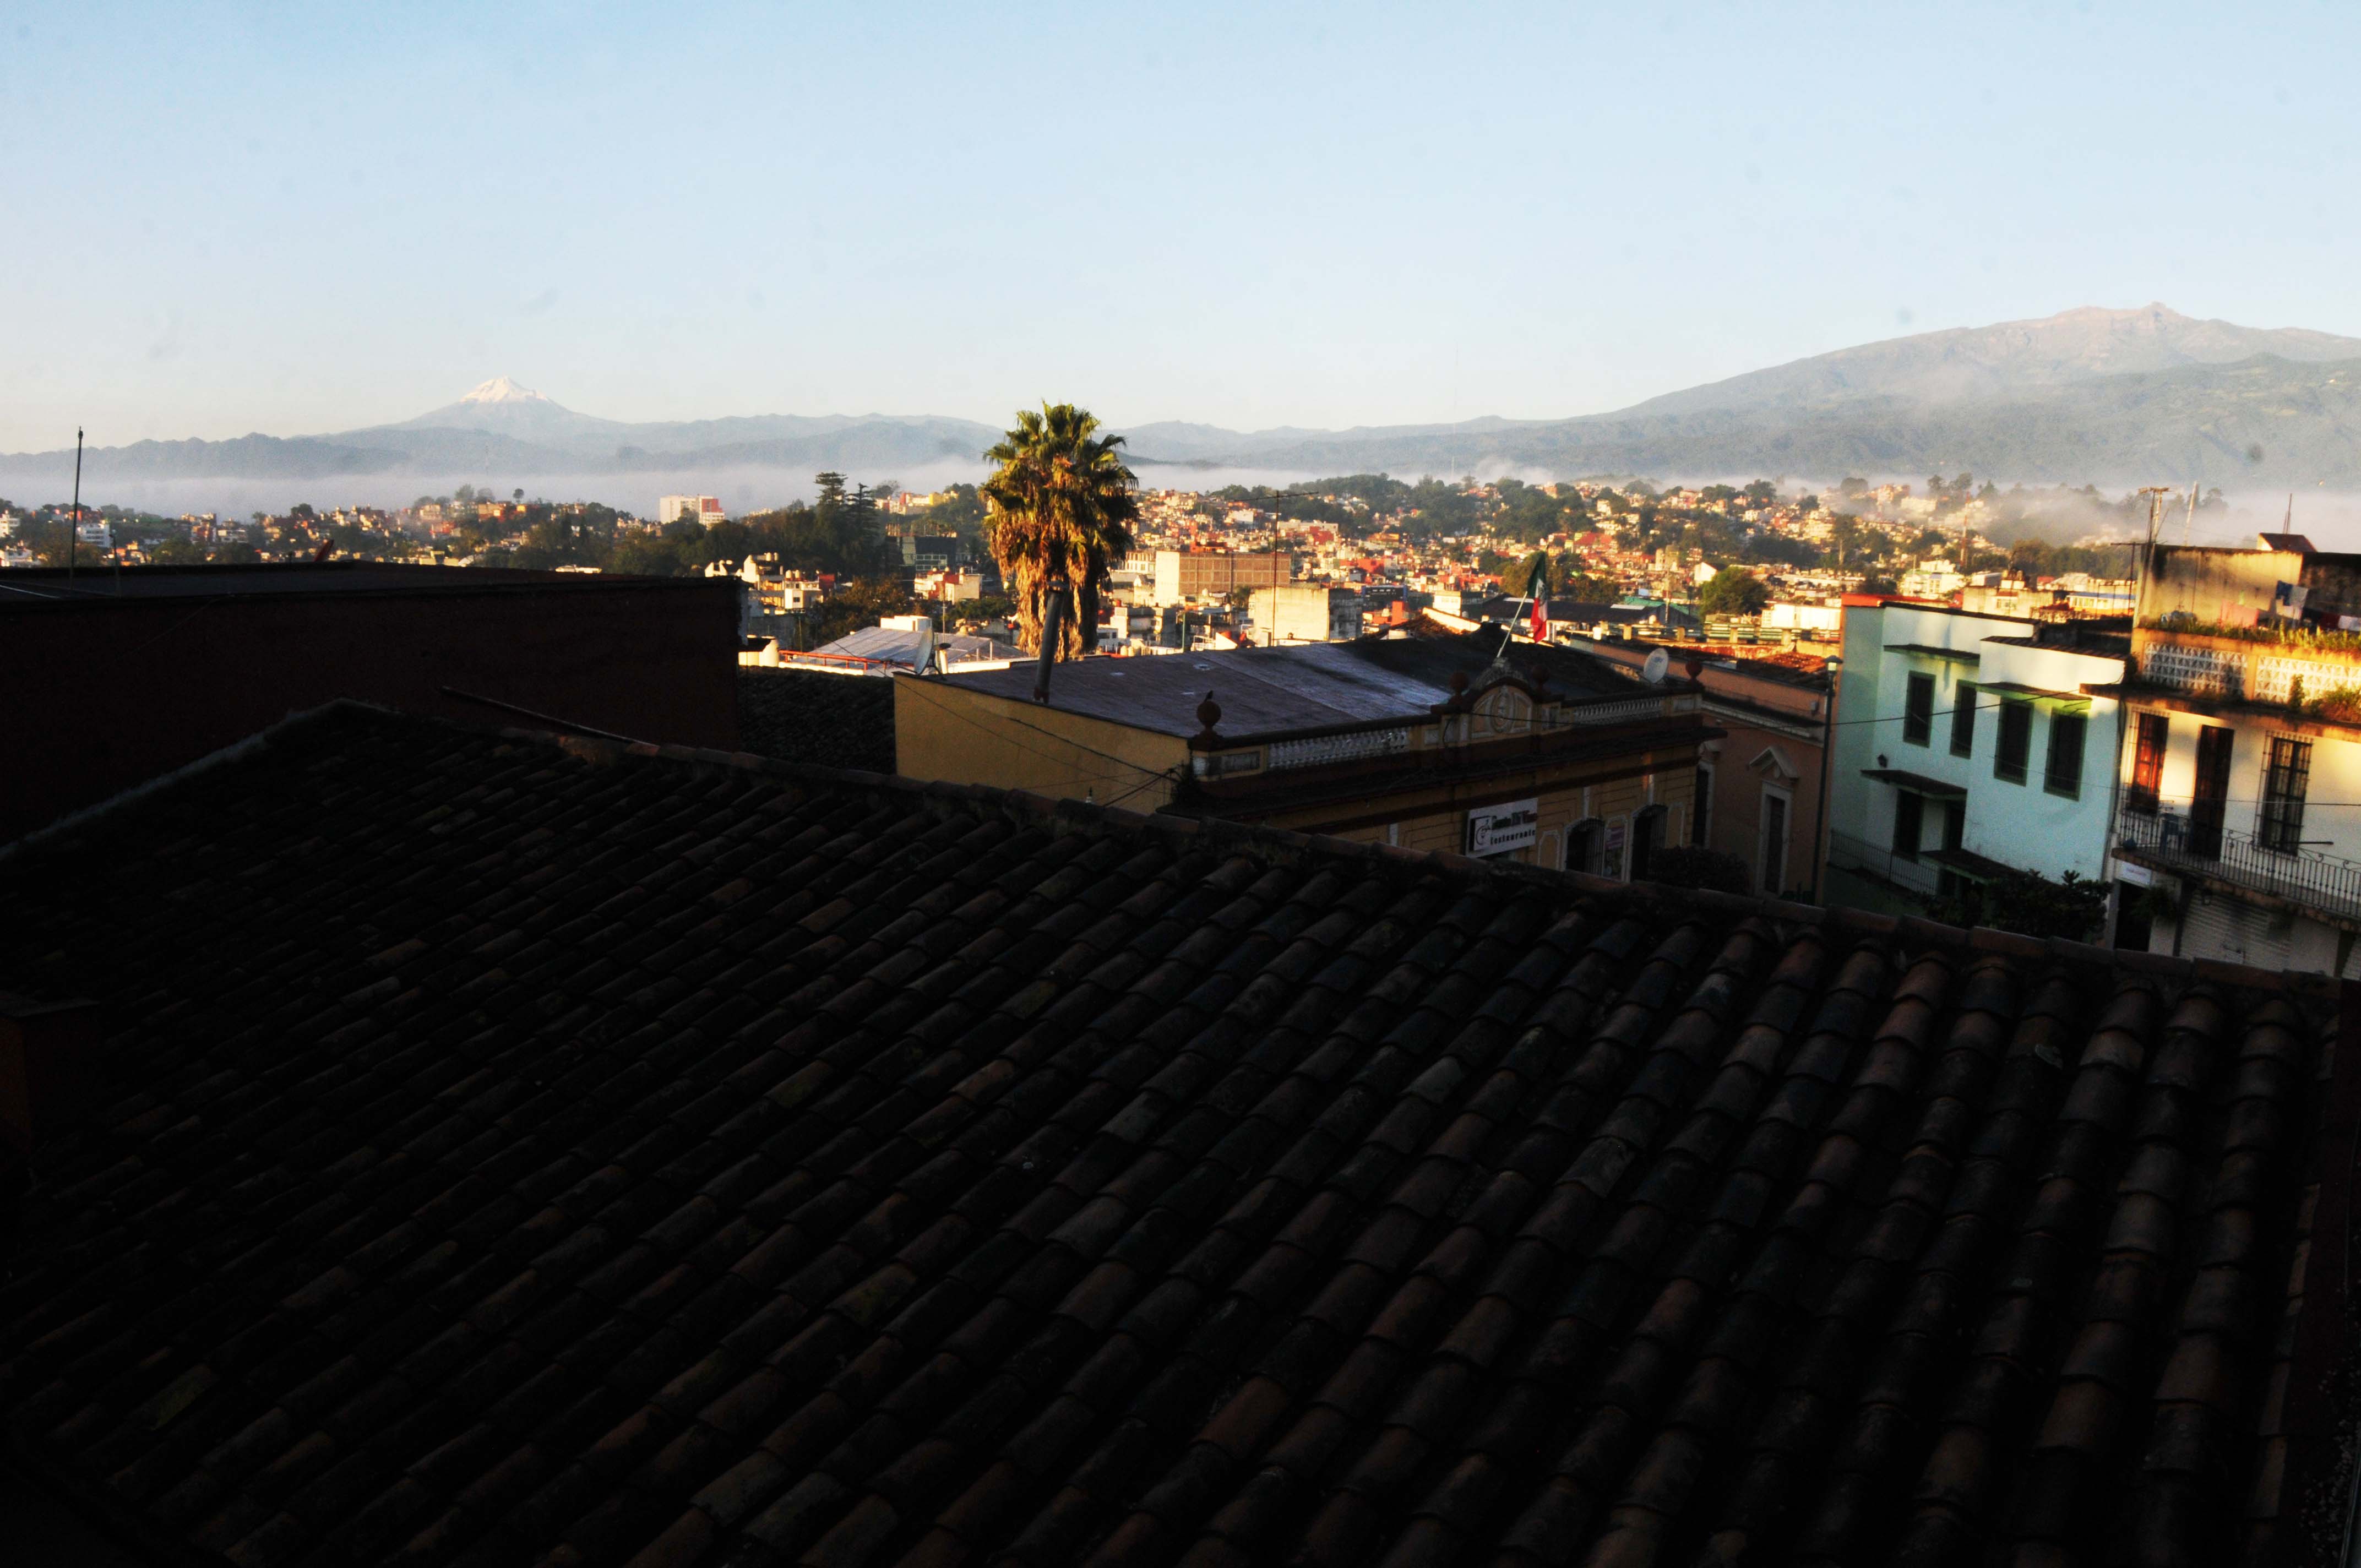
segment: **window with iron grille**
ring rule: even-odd
[[[1972,756],[1976,723],[1977,688],[1971,683],[1962,681],[1956,684],[1951,720],[1949,747],[1951,754],[1964,758]]]
[[[2078,798],[2087,736],[2087,717],[2080,713],[2052,712],[2049,724],[2048,746],[2045,773],[2046,792]]]
[[[2293,854],[2301,845],[2304,803],[2308,785],[2310,742],[2291,737],[2275,737],[2270,740],[2257,831],[2260,846],[2267,850]]]
[[[2158,808],[2160,778],[2169,735],[2169,718],[2162,714],[2143,714],[2138,717],[2134,768],[2125,798],[2125,809],[2136,815],[2154,816]]]
[[[1912,673],[1907,677],[1903,738],[1906,743],[1922,746],[1929,745],[1934,701],[1934,678],[1930,674]]]

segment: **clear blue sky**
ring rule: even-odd
[[[1082,400],[1119,424],[1175,418],[1247,427],[1566,416],[1878,336],[2158,299],[2191,314],[2361,334],[2361,129],[2345,81],[2361,47],[2361,6],[2301,5],[1349,6],[114,5],[41,1],[0,9],[0,209],[10,217],[0,358],[0,450],[153,437],[326,431],[411,416],[501,373],[585,411],[628,419],[874,411],[993,418],[1041,397]]]

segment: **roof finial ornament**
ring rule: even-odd
[[[1217,726],[1222,715],[1222,709],[1214,699],[1214,692],[1209,688],[1204,697],[1197,707],[1195,713],[1201,723],[1202,737],[1214,738]]]

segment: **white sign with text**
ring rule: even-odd
[[[1538,836],[1538,799],[1530,798],[1472,809],[1467,813],[1465,852],[1473,858],[1501,854],[1535,845]]]

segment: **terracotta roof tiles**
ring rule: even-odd
[[[2322,1212],[2343,1217],[2358,1093],[2335,1073],[2329,990],[2294,978],[1543,872],[742,759],[468,732],[346,707],[284,726],[262,746],[13,851],[0,980],[27,993],[98,995],[111,1018],[106,1110],[35,1161],[0,1299],[0,1382],[16,1461],[156,1549],[247,1563],[1243,1563],[2226,1561],[2308,1543],[2297,1515],[2332,1474],[2342,1284],[2305,1266]]]

